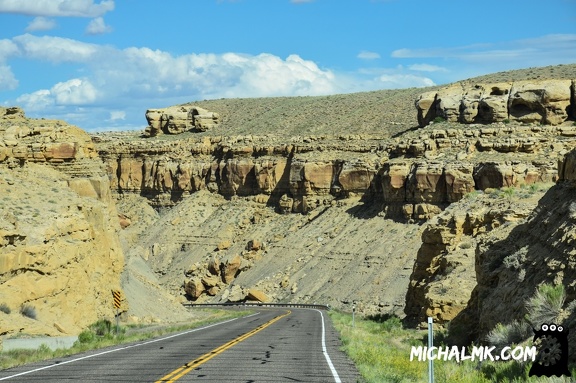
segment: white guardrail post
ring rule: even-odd
[[[430,350],[433,346],[433,319],[432,317],[428,317],[428,350]],[[429,377],[428,382],[430,383],[434,383],[434,370],[433,359],[429,358],[428,361],[428,375]]]

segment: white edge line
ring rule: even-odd
[[[232,319],[197,328],[183,332],[171,335],[163,338],[159,338],[136,344],[117,348],[98,353],[85,356],[58,363],[23,372],[13,375],[2,378],[0,378],[0,381],[24,375],[55,367],[98,356],[118,351],[137,347],[153,343],[176,337],[190,333],[202,330],[219,325],[231,322],[239,318],[234,318]],[[256,313],[242,318],[247,318],[258,314],[260,313]]]
[[[336,383],[341,383],[341,380],[331,360],[327,351],[325,340],[325,328],[324,319],[323,315],[321,311],[317,309],[314,309],[320,313],[322,321],[322,345],[323,353]]]

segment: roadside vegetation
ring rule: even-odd
[[[351,314],[332,311],[330,315],[334,324],[340,335],[344,350],[355,364],[366,383],[388,382],[401,383],[428,381],[428,361],[410,361],[411,346],[427,346],[427,330],[405,329],[400,319],[393,316],[383,316],[363,318],[356,317],[353,327]],[[472,383],[567,382],[572,381],[566,377],[528,377],[532,361],[477,361],[466,360],[459,363],[455,360],[434,360],[434,378],[436,383],[448,383],[453,382]],[[487,338],[489,344],[497,347],[507,345],[532,346],[533,333],[529,324],[544,320],[549,322],[564,323],[563,318],[568,319],[568,314],[574,310],[574,305],[570,304],[565,309],[561,308],[564,303],[565,295],[563,286],[554,286],[543,284],[527,303],[528,314],[523,321],[516,321],[506,325],[498,324]],[[434,332],[434,343],[436,347],[453,346],[445,342],[447,332],[436,328]],[[571,366],[571,375],[576,377],[576,366]]]
[[[197,320],[193,320],[188,323],[171,325],[122,325],[117,329],[114,323],[107,319],[101,319],[79,334],[78,339],[71,348],[52,350],[44,344],[34,350],[26,349],[11,350],[0,353],[0,370],[35,362],[68,356],[87,351],[128,343],[142,341],[207,325],[213,323],[246,315],[250,312],[244,311],[210,310],[208,314]]]

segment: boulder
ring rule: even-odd
[[[232,245],[232,244],[231,240],[227,239],[222,239],[217,245],[216,249],[219,251],[225,250],[229,249]]]
[[[225,265],[223,267],[222,278],[225,283],[231,283],[235,278],[240,269],[242,263],[242,259],[239,255],[235,255],[234,257],[226,261]]]
[[[235,285],[231,287],[228,297],[228,301],[233,302],[239,302],[244,300],[246,296],[246,294],[243,289],[239,286]]]
[[[215,256],[211,258],[208,264],[208,271],[213,275],[218,276],[220,275],[221,263],[217,257]]]
[[[248,290],[246,297],[247,300],[256,301],[260,302],[265,303],[270,301],[270,299],[265,293],[260,290],[253,288]]]
[[[263,249],[263,243],[260,241],[256,239],[253,239],[248,241],[246,247],[244,248],[248,251],[257,251]]]
[[[454,122],[458,122],[460,119],[460,113],[461,105],[463,97],[463,92],[462,87],[458,86],[451,86],[438,91],[436,96],[437,106],[437,115],[443,118],[447,121]]]
[[[201,278],[202,285],[203,284],[206,288],[210,288],[215,286],[218,285],[219,281],[219,278],[215,275],[206,275]]]
[[[199,298],[205,290],[205,287],[200,278],[193,278],[185,284],[185,291],[188,296],[193,300],[195,300]]]
[[[505,121],[508,117],[508,102],[510,91],[512,84],[510,83],[497,83],[485,85],[485,91],[478,103],[478,113],[475,119],[465,122],[470,123],[480,123],[489,124],[489,123]]]
[[[437,115],[436,109],[437,103],[436,97],[437,93],[436,91],[432,91],[421,94],[418,98],[415,103],[416,108],[418,112],[417,116],[418,122],[420,126],[425,126],[429,124]]]
[[[510,97],[508,107],[511,119],[526,123],[540,123],[553,125],[557,125],[567,120],[571,102],[571,90],[572,82],[569,80],[547,80],[543,81],[518,83],[513,86]]]

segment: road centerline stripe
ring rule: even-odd
[[[228,320],[223,321],[181,332],[164,337],[150,340],[126,346],[115,347],[112,349],[97,353],[75,358],[70,360],[63,361],[57,364],[51,364],[43,367],[37,368],[12,375],[0,378],[0,381],[5,380],[24,375],[52,368],[87,359],[119,351],[142,346],[149,344],[180,336],[199,331],[219,325],[231,322],[239,318],[233,318]],[[258,314],[256,313],[242,318],[246,318]]]
[[[237,344],[245,340],[266,328],[281,319],[291,314],[290,309],[286,313],[275,317],[269,321],[230,341],[191,361],[169,373],[158,380],[154,383],[170,383],[174,382],[202,364],[206,362]]]

